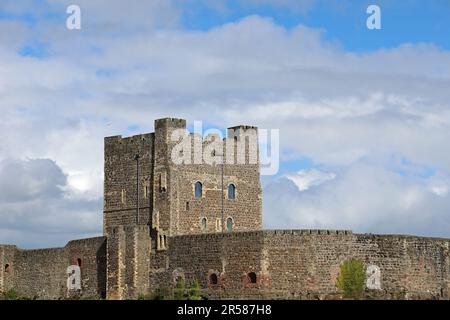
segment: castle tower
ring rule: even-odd
[[[145,134],[126,138],[119,136],[105,138],[104,185],[104,233],[107,237],[107,299],[120,299],[135,298],[141,293],[146,293],[149,283],[149,270],[151,243],[149,228],[151,221],[151,213],[153,209],[153,176],[154,134]]]
[[[152,251],[168,249],[170,236],[198,233],[210,233],[255,230],[261,229],[262,224],[257,127],[241,126],[229,128],[227,138],[215,140],[218,144],[211,148],[211,138],[192,134],[186,136],[186,121],[182,119],[164,118],[155,121],[155,132],[124,138],[117,136],[105,138],[104,223],[104,233],[107,237],[107,297],[115,299],[134,297],[148,288],[149,278],[149,267]],[[188,137],[191,147],[181,153],[199,151],[201,161],[190,155],[192,161],[179,164],[171,158],[180,142],[177,138]],[[216,157],[212,163],[207,161],[208,155]]]
[[[176,204],[179,191],[176,184],[177,178],[177,168],[173,163],[171,158],[172,150],[177,141],[172,141],[172,135],[177,129],[180,133],[186,131],[186,121],[182,119],[168,118],[155,120],[155,136],[154,143],[155,155],[154,159],[153,196],[152,233],[156,239],[156,247],[164,250],[167,246],[167,237],[173,235],[177,234],[175,226],[176,225],[177,209]]]
[[[105,172],[104,193],[104,234],[109,235],[113,227],[124,226],[147,225],[155,234],[155,241],[159,243],[158,247],[164,247],[168,236],[185,234],[223,231],[256,230],[261,229],[262,219],[258,139],[256,127],[242,125],[228,128],[226,138],[219,142],[222,148],[210,148],[211,138],[190,134],[192,148],[186,152],[200,151],[200,162],[192,154],[190,163],[176,164],[171,158],[175,146],[181,142],[171,135],[179,129],[178,137],[182,136],[186,129],[186,121],[182,119],[164,118],[155,121],[155,132],[124,138],[117,136],[105,138],[105,159],[104,168]],[[212,163],[207,161],[208,151],[216,157]],[[223,222],[229,224],[222,227],[222,211],[224,217]]]
[[[262,207],[258,149],[258,136],[256,127],[246,126],[239,126],[228,129],[228,137],[214,142],[215,136],[201,137],[197,134],[191,134],[191,153],[200,151],[203,158],[199,163],[197,155],[191,154],[191,164],[175,164],[169,161],[170,179],[169,183],[170,211],[170,235],[181,235],[197,233],[210,233],[253,230],[259,230],[262,226]]]

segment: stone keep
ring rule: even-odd
[[[186,121],[182,119],[164,118],[155,121],[155,132],[126,138],[115,136],[105,138],[104,223],[105,236],[112,240],[108,242],[108,293],[111,297],[120,298],[133,295],[133,287],[138,283],[145,282],[126,277],[126,264],[130,263],[135,266],[147,265],[151,257],[144,255],[153,244],[153,250],[167,250],[169,237],[191,234],[222,232],[222,228],[232,231],[260,230],[262,225],[262,206],[259,173],[257,128],[249,126],[240,126],[229,128],[227,140],[214,136],[203,137],[197,134],[187,134],[187,140],[191,146],[182,152],[188,152],[189,163],[178,164],[173,161],[173,152],[186,131]],[[221,160],[209,163],[201,158],[209,152],[208,156]],[[142,234],[127,237],[122,234],[126,231]],[[201,185],[201,195],[196,194],[196,185]],[[122,294],[116,290],[130,290],[130,294]],[[227,194],[231,187],[234,191],[234,198]],[[178,131],[180,138],[175,140],[174,131]],[[148,271],[142,272],[143,276],[148,276]],[[213,141],[219,144],[214,148]]]
[[[219,163],[208,164],[195,162],[196,145],[206,150],[209,137],[204,138],[193,134],[189,136],[192,143],[192,164],[174,164],[172,160],[172,151],[176,143],[171,138],[175,130],[186,130],[186,121],[181,119],[166,118],[155,121],[155,132],[126,138],[119,136],[105,138],[105,157],[104,168],[105,172],[104,191],[104,231],[106,236],[110,235],[113,228],[119,226],[148,225],[159,246],[163,247],[168,236],[221,231],[222,208],[223,203],[224,222],[231,221],[233,231],[258,230],[262,225],[261,200],[257,140],[252,147],[247,139],[244,163],[240,163],[237,150],[240,139],[249,138],[245,134],[251,130],[256,133],[256,127],[240,126],[228,129],[228,145],[226,138],[222,141],[224,152],[224,166]],[[229,199],[228,190],[231,183],[235,188],[237,195],[234,199]],[[202,193],[200,198],[195,197],[195,183],[201,183]],[[229,151],[234,151],[235,159],[228,161]],[[252,149],[257,159],[250,164]],[[235,150],[227,150],[227,146],[234,146]],[[206,218],[206,227],[201,221]],[[222,169],[223,173],[223,193],[222,190]]]

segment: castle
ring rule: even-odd
[[[196,154],[177,149],[179,143],[173,139],[176,132],[185,132],[186,120],[167,118],[155,121],[155,132],[126,138],[115,136],[105,138],[104,161],[104,189],[103,236],[71,241],[63,248],[23,250],[13,245],[0,245],[0,293],[14,288],[21,296],[49,299],[67,298],[73,295],[114,299],[135,299],[138,295],[151,292],[158,288],[174,286],[179,281],[199,281],[203,296],[212,299],[332,299],[342,297],[336,283],[341,264],[348,259],[359,258],[364,264],[366,297],[389,299],[448,299],[450,290],[450,239],[443,239],[396,235],[355,234],[346,230],[262,230],[262,202],[258,153],[258,142],[254,139],[257,128],[249,126],[229,127],[226,139],[220,139],[220,151],[207,148],[212,136],[187,135],[187,150],[196,151],[208,150],[213,159],[212,163],[189,161],[177,164],[173,156],[195,161]]]

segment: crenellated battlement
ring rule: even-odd
[[[224,238],[249,238],[261,236],[284,235],[351,235],[354,233],[350,230],[344,230],[322,229],[276,229],[274,230],[265,230],[245,231],[241,231],[218,233],[205,233],[201,234],[181,235],[174,236],[173,238],[181,237],[186,238],[192,237],[198,240],[204,240],[206,241],[213,238],[217,239]]]
[[[107,137],[104,138],[105,146],[105,148],[112,147],[117,147],[126,148],[127,146],[131,146],[142,143],[143,142],[149,142],[153,141],[153,137],[154,133],[148,133],[146,134],[140,134],[127,137],[123,137],[120,135],[113,136]]]
[[[242,125],[238,125],[240,126],[229,127],[227,130],[227,136],[229,139],[233,138],[239,140],[241,140],[241,138],[246,137],[250,138],[258,135],[258,129],[256,126]]]
[[[161,118],[163,119],[159,119],[155,120],[155,130],[163,128],[168,128],[166,127],[173,128],[186,128],[186,121],[185,119],[175,118]]]

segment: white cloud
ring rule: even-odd
[[[298,186],[289,179],[282,178],[266,186],[263,194],[264,198],[264,215],[266,227],[287,228],[300,228],[349,229],[359,232],[407,234],[447,237],[450,226],[450,198],[448,194],[437,195],[427,187],[427,181],[412,179],[386,169],[381,168],[375,164],[360,162],[342,170],[336,178],[313,188],[299,190]]]
[[[97,198],[93,200],[75,196],[67,185],[67,177],[54,161],[47,159],[14,160],[10,159],[0,162],[0,243],[16,244],[22,247],[64,246],[68,240],[78,237],[96,236],[101,234],[101,200]]]
[[[301,170],[295,174],[286,174],[285,177],[295,183],[299,190],[300,191],[304,191],[309,189],[312,187],[317,186],[328,181],[333,180],[336,176],[336,174],[331,172],[323,172],[319,170],[315,169],[305,169]]]

